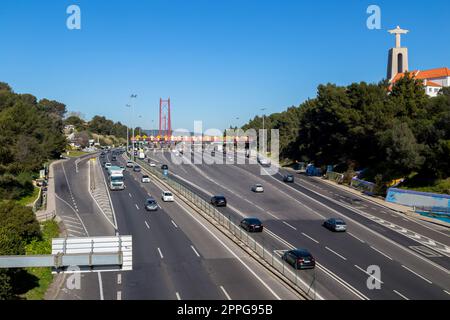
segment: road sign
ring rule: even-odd
[[[83,271],[109,271],[122,270],[127,271],[132,270],[132,236],[113,236],[109,237],[65,238],[52,239],[52,255],[79,255],[79,260],[73,260],[73,266],[77,266]],[[91,258],[88,261],[82,260],[85,255]],[[115,260],[113,256],[120,257],[120,260]],[[61,271],[55,269],[54,272]],[[114,263],[119,262],[118,265]]]

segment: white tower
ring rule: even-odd
[[[402,29],[397,25],[397,28],[392,30],[387,31],[391,34],[394,34],[396,38],[396,44],[395,48],[390,49],[389,52],[388,64],[387,77],[388,80],[392,80],[396,74],[405,72],[409,70],[408,59],[408,48],[404,47],[401,47],[401,35],[406,34],[410,31]]]

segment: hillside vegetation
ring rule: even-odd
[[[414,180],[406,181],[405,186],[413,188],[418,187],[424,188],[436,186],[450,177],[450,89],[446,87],[438,97],[430,98],[426,95],[422,82],[409,77],[404,77],[389,90],[389,83],[383,82],[377,84],[357,83],[347,86],[338,86],[331,84],[318,86],[317,97],[303,103],[298,107],[292,107],[284,112],[270,115],[266,119],[265,124],[266,128],[280,129],[280,152],[285,161],[312,161],[318,166],[334,165],[341,172],[354,169],[366,169],[364,173],[365,179],[374,181],[376,176],[382,183],[414,175]],[[262,129],[262,117],[256,117],[242,128]]]

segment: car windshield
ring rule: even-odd
[[[173,195],[169,192],[167,192],[166,191],[165,196],[171,196]]]
[[[335,220],[336,225],[345,225],[345,222],[341,220]]]
[[[149,199],[148,201],[147,199],[147,204],[150,205],[152,205],[156,203],[156,201],[151,199]]]
[[[223,201],[221,200],[225,200],[225,197],[223,196],[216,196],[216,198],[215,196],[216,200]]]
[[[253,218],[249,218],[251,219],[247,219],[247,221],[249,224],[256,225],[261,225],[261,221],[259,219]]]
[[[293,254],[298,257],[309,257],[310,255],[310,253],[308,251],[304,250],[296,250],[292,252],[294,253]]]
[[[142,178],[149,178],[149,176],[145,175],[144,174]]]

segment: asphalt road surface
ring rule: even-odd
[[[310,249],[320,265],[314,276],[317,282],[317,290],[326,298],[350,299],[355,298],[380,299],[450,299],[450,258],[443,253],[433,249],[433,241],[438,244],[449,245],[448,231],[402,217],[388,209],[360,199],[351,198],[349,203],[343,202],[351,196],[318,180],[296,175],[296,182],[292,184],[282,182],[281,173],[273,176],[261,175],[261,166],[248,164],[174,165],[171,160],[172,153],[151,152],[147,155],[158,164],[164,163],[168,164],[171,177],[195,191],[207,201],[212,195],[221,194],[226,195],[229,205],[222,212],[238,221],[245,216],[254,216],[261,219],[269,231],[261,235],[261,240],[276,251],[286,250],[290,247],[300,247]],[[333,233],[322,227],[322,222],[329,217],[341,217],[348,223],[348,233]],[[380,289],[370,289],[367,285],[369,266],[378,266],[381,273],[375,282],[380,283]],[[262,183],[265,189],[264,194],[254,194],[250,189],[254,183]],[[392,229],[392,223],[400,227],[400,231]],[[305,272],[304,279],[309,279],[313,276]],[[426,246],[423,239],[432,239]]]

